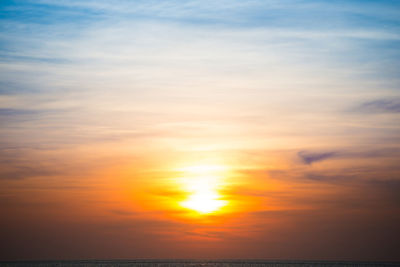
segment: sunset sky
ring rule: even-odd
[[[342,260],[400,260],[400,1],[335,0],[331,1],[293,0],[147,1],[63,0],[11,1],[0,1],[0,260],[35,259],[198,258],[236,258]]]

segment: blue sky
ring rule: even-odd
[[[13,1],[6,1],[1,3],[1,45],[0,104],[2,125],[2,146],[27,148],[31,147],[62,146],[63,142],[80,144],[90,138],[94,140],[137,140],[150,138],[184,147],[193,143],[203,146],[201,134],[192,134],[194,128],[206,133],[206,139],[216,137],[215,146],[225,149],[251,149],[260,145],[259,140],[269,139],[268,149],[329,149],[330,145],[354,149],[373,143],[377,146],[393,146],[398,134],[398,113],[396,108],[399,104],[399,51],[400,33],[399,4],[394,1],[192,1]],[[219,135],[234,129],[240,132],[246,132],[243,139],[236,135],[226,145]],[[180,139],[171,130],[176,129],[186,138]],[[256,135],[253,144],[247,137]]]

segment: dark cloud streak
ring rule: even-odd
[[[400,113],[400,99],[377,99],[379,100],[375,100],[363,103],[356,108],[356,111],[368,113]]]
[[[300,151],[299,150],[298,155],[304,163],[309,165],[315,162],[323,161],[324,160],[335,157],[339,154],[338,153],[334,151],[323,152],[319,153],[314,153],[306,151]]]
[[[304,164],[310,165],[313,163],[335,158],[344,158],[349,159],[362,158],[366,159],[367,158],[381,158],[400,157],[400,148],[392,147],[384,147],[384,148],[364,150],[350,150],[330,151],[314,152],[303,150],[298,152],[297,154]]]

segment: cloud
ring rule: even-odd
[[[311,173],[307,173],[306,172],[305,177],[311,180],[320,182],[339,183],[348,182],[352,180],[356,177],[358,177],[356,175],[352,175],[344,174],[343,173],[331,175],[323,173],[317,173],[313,172]]]
[[[380,100],[375,100],[367,102],[366,102],[362,104],[355,109],[358,111],[372,113],[400,113],[400,99],[378,99]]]
[[[313,163],[334,158],[356,159],[381,158],[395,158],[400,156],[400,149],[396,148],[385,148],[363,150],[361,149],[345,149],[338,151],[313,152],[305,151],[307,150],[299,151],[297,154],[300,158],[305,164],[309,165]]]
[[[50,178],[55,180],[61,180],[67,177],[78,177],[87,176],[94,169],[99,168],[99,166],[108,165],[103,161],[104,159],[96,158],[96,160],[83,158],[73,151],[71,155],[65,150],[57,148],[49,149],[51,148],[29,148],[20,146],[20,148],[9,147],[0,149],[0,181],[5,180],[21,180],[35,178]],[[74,184],[72,188],[82,188],[82,184]],[[49,184],[46,186],[54,186]]]
[[[318,153],[314,153],[306,151],[301,151],[297,153],[299,154],[298,155],[304,163],[309,165],[315,162],[323,161],[324,160],[335,157],[338,155],[338,152],[332,151]]]
[[[50,176],[54,176],[62,174],[63,172],[55,170],[50,170],[47,166],[45,167],[22,166],[14,166],[14,168],[10,170],[6,170],[0,171],[0,180],[3,179],[8,179],[15,180],[28,178],[37,177]]]
[[[0,108],[0,116],[6,116],[23,115],[31,114],[35,111],[23,109],[5,108]]]

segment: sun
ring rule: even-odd
[[[218,210],[227,204],[227,200],[220,200],[221,196],[215,191],[211,189],[203,189],[197,190],[190,195],[187,200],[184,201],[180,204],[184,207],[204,214],[206,213],[210,213],[214,212]]]
[[[217,212],[223,207],[227,205],[228,201],[223,199],[218,190],[222,185],[222,174],[225,170],[224,166],[206,165],[199,166],[192,166],[180,169],[180,170],[184,172],[185,176],[182,180],[184,186],[184,190],[188,193],[187,199],[181,202],[180,205],[185,208],[195,211],[201,214],[205,214]]]

